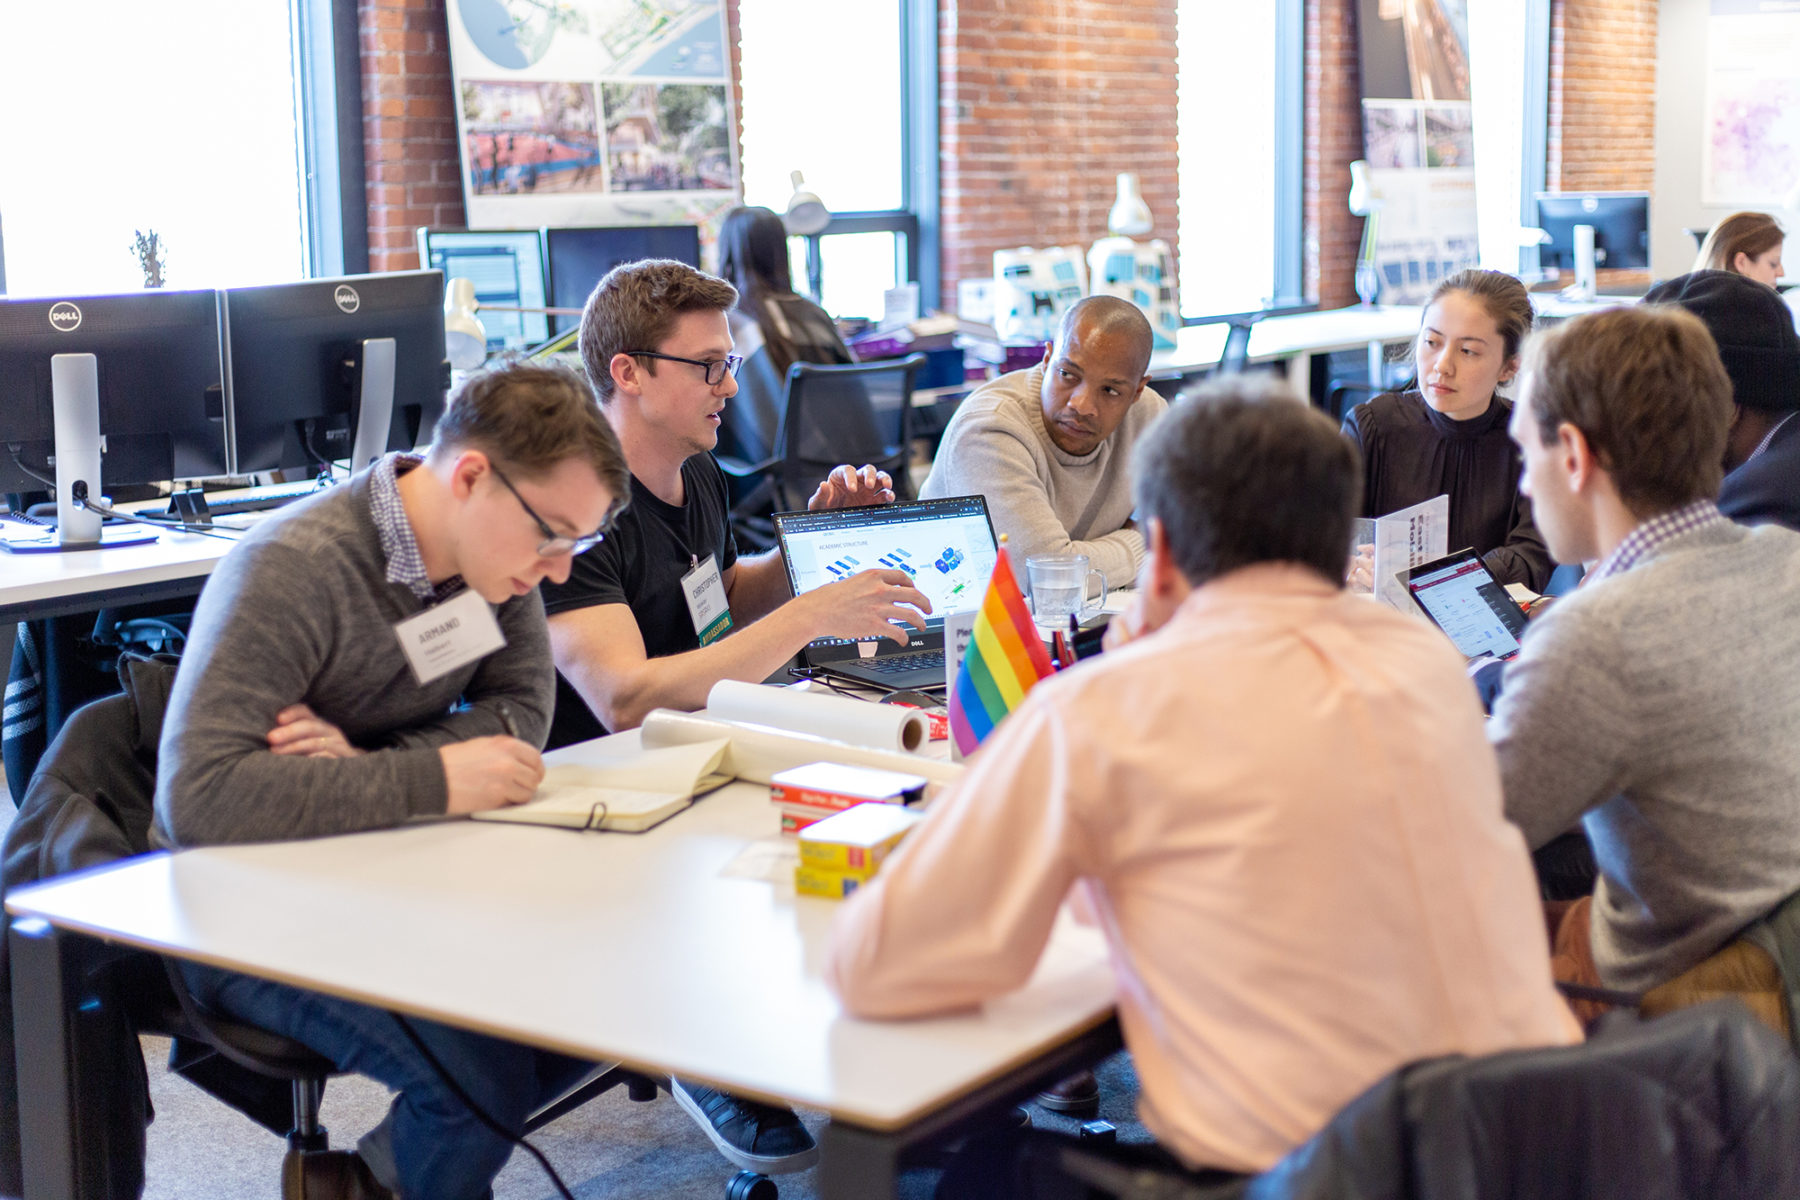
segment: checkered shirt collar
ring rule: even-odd
[[[1765,452],[1775,436],[1796,414],[1788,413],[1772,427],[1747,458],[1746,462],[1752,461]]]
[[[406,515],[397,484],[399,475],[423,462],[422,457],[404,453],[392,453],[383,457],[371,471],[369,492],[371,513],[387,563],[386,578],[389,582],[404,585],[423,602],[435,605],[464,587],[460,574],[438,585],[431,584],[414,532]]]
[[[1681,508],[1660,514],[1641,522],[1596,569],[1584,582],[1594,582],[1625,572],[1663,544],[1688,533],[1727,521],[1712,500],[1700,500]]]

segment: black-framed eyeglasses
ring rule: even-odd
[[[528,503],[497,465],[490,460],[489,464],[494,474],[514,497],[528,516],[536,523],[544,538],[535,551],[542,558],[551,558],[566,555],[579,555],[602,541],[605,533],[604,528],[580,537],[570,537],[556,533]]]
[[[647,351],[631,351],[627,353],[635,357],[645,357],[687,364],[702,367],[705,372],[705,381],[708,387],[718,387],[728,374],[733,378],[737,376],[743,360],[741,356],[728,355],[721,359],[707,360],[699,360]]]

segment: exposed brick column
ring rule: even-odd
[[[464,219],[457,140],[455,98],[447,44],[446,8],[442,0],[358,0],[363,91],[370,267],[372,271],[408,270],[418,265],[413,233],[419,225],[462,226]]]
[[[1177,225],[1176,60],[1176,0],[940,0],[941,264],[945,300],[953,305],[957,280],[991,275],[993,251],[1021,245],[1088,244],[1104,234],[1118,171],[1137,171],[1159,237],[1174,245]]]
[[[1550,71],[1550,119],[1547,181],[1551,191],[1651,190],[1654,177],[1654,117],[1658,0],[1553,0]]]
[[[1303,285],[1306,296],[1329,308],[1355,303],[1354,270],[1363,230],[1363,220],[1348,211],[1349,163],[1362,156],[1361,91],[1355,8],[1357,0],[1307,0],[1305,7],[1305,104]]]

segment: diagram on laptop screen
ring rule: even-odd
[[[869,570],[895,569],[907,574],[915,587],[931,601],[933,617],[974,609],[980,605],[996,560],[989,524],[983,514],[932,520],[871,525],[850,529],[788,531],[785,548],[796,594]]]

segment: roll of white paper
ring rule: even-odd
[[[731,739],[721,769],[742,780],[768,785],[776,773],[813,762],[826,761],[912,773],[932,781],[927,794],[934,794],[944,786],[962,778],[963,765],[899,752],[873,749],[774,728],[657,708],[648,715],[641,728],[641,745],[650,749],[724,737]]]
[[[715,685],[709,693],[706,712],[711,717],[738,722],[756,724],[882,750],[917,751],[925,745],[929,736],[928,720],[920,709],[891,704],[880,704],[844,697],[724,680]]]

